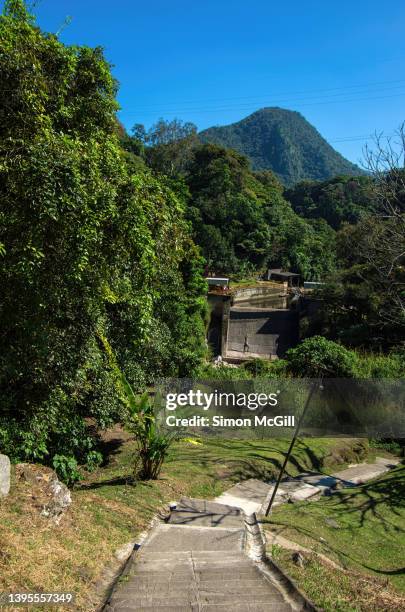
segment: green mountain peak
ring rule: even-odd
[[[250,160],[254,170],[270,169],[275,172],[284,184],[290,186],[302,180],[326,180],[337,175],[360,175],[365,174],[360,168],[346,159],[332,147],[308,121],[298,112],[276,107],[264,107],[238,122],[225,126],[211,127],[199,133],[201,142],[218,144],[235,150],[247,156]]]

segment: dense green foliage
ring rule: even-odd
[[[271,265],[284,267],[302,274],[303,278],[317,280],[334,267],[334,252],[330,247],[334,233],[323,220],[308,222],[296,215],[282,195],[282,187],[271,172],[253,173],[250,169],[247,159],[235,152],[216,145],[203,145],[196,148],[185,178],[190,194],[187,214],[193,225],[195,239],[201,247],[210,268],[228,273],[255,270]]]
[[[283,197],[283,187],[271,171],[252,172],[248,159],[234,151],[215,145],[199,145],[194,125],[176,120],[169,122],[160,121],[147,131],[140,125],[134,126],[132,138],[125,134],[120,141],[128,153],[134,154],[164,180],[185,204],[188,218],[192,223],[194,241],[200,245],[209,268],[218,272],[238,274],[249,274],[270,265],[284,267],[300,273],[304,279],[318,280],[334,268],[333,231],[323,219],[304,220],[297,215]]]
[[[359,175],[363,172],[355,165],[345,159],[326,142],[312,125],[308,123],[300,113],[275,107],[276,108],[264,108],[236,123],[221,127],[213,127],[202,131],[199,135],[201,141],[229,147],[247,156],[251,162],[254,170],[271,169],[284,184],[290,186],[302,180],[326,180],[338,175]]]
[[[284,363],[285,373],[292,376],[314,378],[318,377],[333,378],[357,378],[368,379],[401,378],[405,376],[405,362],[403,353],[396,351],[386,354],[365,353],[354,350],[321,336],[314,336],[303,341],[296,347],[288,351]],[[275,367],[281,372],[282,364],[280,363]]]
[[[176,440],[174,435],[160,433],[157,427],[153,402],[150,401],[146,393],[137,401],[131,401],[128,414],[125,423],[128,430],[134,434],[137,447],[137,451],[134,455],[133,476],[134,480],[156,480],[161,470],[164,461],[169,451],[170,445]]]
[[[205,284],[202,277],[202,259],[192,242],[181,202],[172,191],[120,148],[116,126],[116,84],[100,49],[63,46],[55,36],[43,34],[26,14],[24,2],[8,1],[4,15],[0,19],[0,73],[3,90],[14,92],[0,98],[0,242],[3,246],[0,267],[2,332],[0,336],[0,448],[14,458],[53,460],[55,467],[79,461],[91,463],[96,459],[93,437],[89,433],[87,417],[103,428],[116,418],[120,408],[116,395],[114,376],[101,340],[106,336],[131,384],[140,389],[158,375],[187,375],[204,355]]]
[[[405,339],[405,216],[401,213],[390,218],[383,214],[366,218],[354,226],[346,226],[337,235],[337,253],[339,268],[319,294],[322,304],[319,327],[320,331],[349,345],[376,349],[381,352],[391,347],[403,346]]]
[[[195,372],[237,378],[249,376],[403,376],[403,344],[405,336],[405,247],[404,178],[402,169],[383,174],[382,191],[376,178],[343,176],[317,183],[307,181],[285,191],[276,175],[288,185],[302,178],[325,179],[338,173],[359,174],[358,169],[338,155],[298,113],[267,108],[232,126],[208,130],[201,136],[244,152],[254,162],[255,172],[241,152],[199,141],[193,124],[161,120],[149,130],[138,124],[130,137],[117,122],[116,84],[100,48],[64,46],[55,36],[40,32],[22,0],[8,0],[0,20],[0,74],[4,93],[0,105],[0,281],[2,288],[0,350],[0,448],[14,459],[40,459],[53,465],[67,482],[77,480],[79,462],[92,469],[100,460],[93,431],[123,417],[116,373],[117,366],[137,393],[159,376],[188,376]],[[282,267],[301,274],[302,279],[328,281],[318,295],[323,307],[312,328],[330,339],[313,336],[276,364],[258,361],[236,371],[225,367],[202,370],[206,311],[204,265],[217,273],[254,275],[268,267]],[[342,345],[372,349],[391,354],[364,357]]]
[[[218,380],[243,380],[261,377],[279,379],[295,377],[302,378],[350,378],[373,379],[403,378],[405,374],[405,360],[403,351],[395,350],[388,354],[365,352],[353,349],[349,349],[341,344],[320,336],[313,336],[304,340],[296,347],[288,351],[284,359],[271,360],[258,358],[250,359],[238,368],[231,368],[223,364],[216,366],[209,364],[201,366],[197,373],[199,378]]]
[[[333,229],[338,230],[343,223],[355,224],[366,215],[374,212],[376,208],[376,198],[373,188],[373,181],[371,177],[361,177],[339,176],[327,181],[319,182],[304,181],[287,190],[285,196],[296,213],[305,218],[316,219],[324,219]]]
[[[198,144],[197,129],[195,125],[189,122],[183,122],[177,119],[170,121],[166,121],[162,118],[148,130],[141,124],[136,124],[132,130],[133,136],[128,140],[123,140],[123,146],[127,147],[129,143],[134,148],[138,148],[138,153],[154,171],[165,175],[171,177],[184,173],[191,158],[194,147]]]
[[[336,343],[320,336],[313,336],[287,352],[288,370],[295,376],[313,378],[321,377],[336,378],[350,378],[354,376],[356,367],[357,357],[355,353]]]

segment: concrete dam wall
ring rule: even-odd
[[[284,284],[265,282],[253,287],[238,288],[227,294],[209,294],[208,299],[211,313],[209,326],[207,330],[207,340],[215,356],[221,354],[223,358],[230,361],[239,362],[257,357],[271,359],[284,356],[286,351],[297,344],[299,339],[299,313]]]
[[[225,350],[222,355],[226,358],[242,360],[255,357],[268,358],[283,357],[288,349],[296,345],[299,339],[299,314],[295,311],[284,309],[277,310],[244,308],[233,307],[229,310],[229,315]]]

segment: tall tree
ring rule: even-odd
[[[92,416],[101,427],[118,416],[119,407],[114,387],[114,378],[103,350],[102,338],[107,336],[129,381],[139,388],[157,374],[187,372],[187,353],[192,366],[203,352],[202,264],[191,243],[181,201],[144,168],[135,174],[120,147],[117,132],[116,83],[100,48],[64,46],[54,35],[43,34],[27,14],[23,2],[8,2],[0,19],[0,76],[3,89],[13,93],[0,97],[0,244],[4,245],[0,259],[0,283],[3,291],[0,303],[0,446],[16,458],[51,458],[56,455],[86,460],[94,448],[83,417]],[[177,318],[168,316],[169,299],[177,300]],[[194,347],[190,346],[189,337],[191,327],[196,331]],[[176,345],[172,355],[161,358],[166,348]],[[152,364],[143,358],[147,353],[157,356]],[[187,298],[177,299],[187,289]]]
[[[153,170],[171,177],[175,177],[184,173],[189,162],[194,148],[198,143],[197,130],[196,126],[190,122],[184,122],[175,118],[171,121],[166,121],[162,118],[148,130],[141,124],[135,124],[132,131],[132,142],[137,143],[143,147],[143,154],[148,164]]]

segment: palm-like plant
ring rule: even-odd
[[[176,435],[161,434],[158,430],[153,405],[147,393],[142,395],[136,394],[119,365],[112,348],[104,334],[99,331],[98,336],[105,350],[110,366],[114,371],[119,394],[123,407],[123,419],[127,429],[134,434],[137,447],[133,468],[134,479],[148,480],[158,478],[164,461],[168,453],[169,447],[176,438]]]
[[[168,453],[169,448],[176,436],[159,433],[156,422],[153,406],[147,394],[137,398],[133,394],[130,399],[127,413],[126,426],[135,436],[137,447],[137,451],[134,466],[134,477],[142,480],[155,479],[159,476],[163,463]]]

